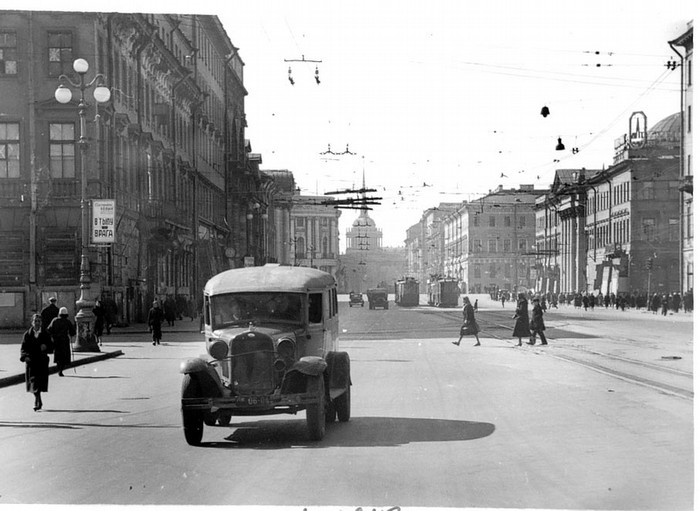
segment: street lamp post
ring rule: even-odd
[[[73,347],[73,351],[84,352],[100,352],[93,331],[95,317],[93,312],[94,302],[89,299],[89,293],[91,281],[90,268],[88,254],[89,218],[87,192],[87,153],[88,145],[87,138],[86,113],[88,105],[85,99],[85,90],[95,86],[93,93],[94,98],[97,103],[104,103],[109,101],[111,94],[109,89],[101,84],[105,81],[104,75],[98,74],[88,83],[85,82],[85,76],[89,68],[88,62],[83,59],[76,59],[73,63],[73,68],[79,77],[79,82],[75,83],[65,75],[59,76],[59,82],[66,82],[81,91],[78,106],[78,111],[80,122],[80,135],[78,143],[80,150],[81,188],[81,239],[80,290],[80,296],[76,303],[78,311],[75,318],[77,329],[76,341]],[[68,104],[72,98],[72,90],[60,83],[55,92],[55,99],[62,104]]]

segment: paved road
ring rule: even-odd
[[[354,386],[351,422],[332,425],[321,443],[307,441],[304,416],[236,418],[230,427],[206,427],[203,448],[185,444],[179,418],[180,359],[199,355],[202,343],[191,333],[173,333],[160,348],[151,346],[143,332],[110,338],[110,348],[124,351],[124,356],[78,367],[65,378],[52,377],[44,411],[32,412],[32,400],[19,385],[0,389],[0,445],[5,446],[0,473],[0,504],[30,503],[57,504],[250,505],[331,506],[335,509],[399,506],[678,510],[693,508],[693,400],[553,356],[559,351],[577,349],[564,343],[604,343],[603,337],[558,337],[549,348],[514,348],[512,338],[487,333],[501,331],[497,321],[508,313],[483,309],[477,315],[486,328],[482,348],[452,346],[455,310],[408,310],[370,311],[341,305],[342,348],[350,353]],[[665,326],[670,338],[680,339],[686,327],[671,323]],[[386,329],[379,337],[369,335],[381,327]]]

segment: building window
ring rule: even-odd
[[[506,227],[510,227],[511,225],[511,218],[510,216],[506,216],[505,218],[504,216],[504,226]]]
[[[71,123],[51,123],[49,127],[49,149],[50,155],[49,162],[50,174],[52,178],[75,178],[75,126]]]
[[[495,239],[489,239],[488,242],[488,250],[490,253],[494,253],[497,251],[496,244],[497,240]]]
[[[305,257],[306,251],[305,242],[305,238],[303,237],[297,237],[295,240],[295,257],[298,259],[302,259]]]
[[[479,226],[479,218],[478,214],[475,214],[473,217],[473,225],[475,226]]]
[[[478,265],[474,265],[474,278],[481,278],[481,272],[480,265],[476,264]]]
[[[0,123],[0,178],[16,178],[20,177],[20,156],[19,133],[19,123]]]
[[[643,237],[644,241],[653,241],[655,237],[655,233],[656,221],[654,218],[642,218]]]
[[[679,225],[678,218],[672,218],[668,220],[669,224],[669,241],[679,241],[680,236],[679,229]]]
[[[524,216],[520,216],[519,219],[519,225],[522,229],[523,228],[526,226],[526,217]]]
[[[527,247],[527,240],[523,238],[519,239],[518,240],[518,249],[521,253],[522,252],[526,251]]]
[[[653,200],[655,199],[655,195],[654,191],[653,184],[649,183],[646,183],[641,191],[641,199],[649,200]]]
[[[296,227],[299,228],[303,228],[305,224],[304,219],[305,221],[305,219],[301,217],[297,217],[295,221],[296,221]]]
[[[491,215],[489,217],[489,227],[495,227],[496,225],[496,220],[495,216]]]
[[[692,130],[692,105],[688,105],[687,110],[687,131],[689,134]]]
[[[512,248],[511,241],[511,239],[504,239],[503,242],[503,251],[506,252],[511,252]]]
[[[73,52],[72,33],[68,32],[49,32],[48,37],[48,52],[49,76],[56,77],[62,74],[67,74],[72,72]]]
[[[489,266],[489,276],[491,279],[495,279],[497,275],[496,274],[496,264],[494,263],[490,263]]]
[[[16,34],[11,32],[0,32],[0,75],[17,75],[17,45]]]

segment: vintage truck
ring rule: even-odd
[[[336,420],[346,422],[350,419],[351,399],[350,359],[346,352],[338,351],[338,305],[335,278],[325,272],[311,268],[268,264],[264,266],[233,269],[220,273],[209,280],[204,289],[204,328],[206,355],[183,361],[180,369],[183,374],[181,408],[185,440],[191,445],[198,445],[202,442],[204,426],[229,426],[232,416],[245,416],[305,412],[308,434],[312,440],[320,440],[325,436],[325,424]]]

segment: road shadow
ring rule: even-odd
[[[131,377],[125,376],[112,375],[104,376],[86,375],[68,374],[66,372],[65,376],[66,378],[89,379],[125,379]]]
[[[376,417],[357,417],[346,423],[337,422],[327,425],[325,438],[319,442],[309,441],[305,420],[266,420],[233,424],[229,428],[235,429],[232,433],[218,441],[201,443],[203,447],[220,448],[265,449],[284,449],[294,447],[318,448],[339,447],[387,447],[404,445],[419,442],[471,441],[490,436],[495,430],[495,424],[471,421],[418,418]],[[222,436],[226,434],[226,429],[218,427],[205,429],[205,437],[214,435],[213,431],[222,431]]]

